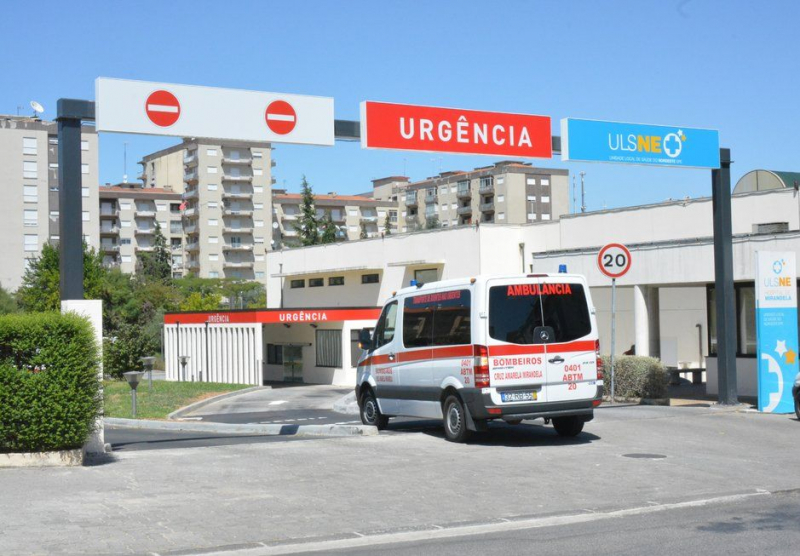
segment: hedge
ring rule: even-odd
[[[626,398],[665,398],[667,394],[668,374],[663,364],[659,359],[641,356],[626,356],[615,356],[614,366],[615,382],[615,397]],[[603,356],[605,370],[604,377],[604,384],[605,394],[610,396],[611,390],[611,377],[610,356]]]
[[[72,449],[81,447],[93,430],[97,416],[103,407],[98,377],[98,352],[92,329],[88,321],[73,314],[63,315],[56,313],[32,313],[0,316],[0,452],[24,452]]]

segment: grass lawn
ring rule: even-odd
[[[137,419],[165,419],[169,413],[196,401],[219,394],[251,387],[247,385],[213,383],[153,381],[153,388],[151,393],[145,376],[137,389]],[[125,380],[103,381],[105,417],[131,418],[131,389]]]

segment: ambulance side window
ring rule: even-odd
[[[391,342],[394,337],[396,325],[398,303],[395,301],[386,306],[379,320],[374,333],[373,349],[376,349]]]
[[[408,348],[423,347],[427,347],[433,345],[433,332],[434,310],[436,306],[436,301],[431,300],[432,295],[422,295],[405,298],[403,313],[403,345]]]

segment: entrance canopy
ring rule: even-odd
[[[293,309],[269,309],[202,312],[189,312],[169,313],[165,314],[164,325],[212,324],[253,324],[294,323],[304,322],[309,323],[362,320],[377,320],[380,315],[380,307],[354,307],[352,308],[315,308]]]

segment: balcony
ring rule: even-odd
[[[494,212],[495,210],[495,206],[494,201],[487,201],[489,202],[484,202],[480,204],[480,210],[483,212]]]
[[[190,260],[186,262],[186,267],[189,269],[199,269],[200,265],[199,261],[195,260]]]
[[[362,215],[361,217],[361,221],[367,223],[376,223],[378,222],[378,218],[375,214],[375,216],[370,216]]]
[[[199,213],[198,209],[193,207],[185,210],[183,216],[189,219],[194,219],[198,217],[199,217]]]
[[[185,165],[190,166],[194,166],[198,163],[198,158],[195,150],[189,154],[185,155],[183,161]]]
[[[232,158],[227,156],[223,156],[222,163],[226,164],[235,165],[250,165],[253,159],[249,156],[238,158]]]
[[[151,235],[155,234],[156,229],[155,227],[151,227],[145,228],[138,227],[136,228],[135,229],[135,235]]]
[[[223,251],[240,252],[248,252],[252,251],[254,247],[252,244],[232,243],[227,243],[223,245]]]
[[[235,227],[231,225],[225,224],[223,227],[223,233],[252,234],[254,229],[253,226],[240,225]]]
[[[195,252],[199,251],[199,242],[195,241],[194,242],[190,242],[185,245],[185,250],[188,252]]]
[[[425,195],[425,203],[427,204],[436,203],[438,199],[438,195],[436,193],[430,194],[430,193]]]
[[[195,199],[199,198],[199,190],[197,189],[192,189],[184,192],[181,196],[183,200]]]
[[[224,198],[235,199],[252,199],[253,195],[253,191],[235,191],[223,190],[222,194]]]
[[[480,184],[479,191],[480,194],[489,194],[494,193],[494,185],[493,181],[491,182],[485,182],[482,180]]]
[[[198,172],[196,171],[192,171],[190,172],[186,172],[184,175],[184,181],[187,183],[197,183],[198,179]]]
[[[458,207],[457,210],[457,214],[459,215],[463,215],[472,214],[472,207],[470,206],[464,206],[462,207]]]
[[[414,207],[418,206],[417,198],[416,194],[407,194],[405,198],[405,205],[408,207]]]
[[[191,235],[199,233],[199,226],[196,224],[192,224],[184,226],[184,233],[188,235]]]
[[[253,175],[233,175],[223,171],[222,181],[226,182],[241,183],[251,183],[253,179]]]
[[[252,216],[254,212],[252,208],[237,208],[223,207],[223,214],[227,216],[248,216],[246,217]]]
[[[109,209],[110,208],[101,208],[100,213],[100,219],[114,219],[118,217],[119,211],[117,207]]]
[[[285,230],[281,233],[283,237],[298,237],[298,231],[296,230]]]
[[[134,249],[138,252],[154,252],[155,250],[155,246],[153,245],[137,245]]]
[[[227,260],[223,262],[223,266],[227,268],[254,268],[254,261],[227,261]]]
[[[296,214],[288,214],[284,213],[281,218],[285,221],[296,221],[300,215]]]
[[[106,253],[118,253],[120,248],[121,247],[117,244],[105,243],[101,242],[101,251],[105,252]]]
[[[472,193],[471,188],[467,187],[468,188],[462,188],[460,186],[457,192],[457,198],[460,199],[471,199],[472,195]]]
[[[140,209],[137,206],[135,214],[137,218],[155,218],[156,214],[155,209],[148,208]]]
[[[102,228],[100,230],[100,235],[118,235],[120,230],[118,226],[112,226],[114,227]]]

